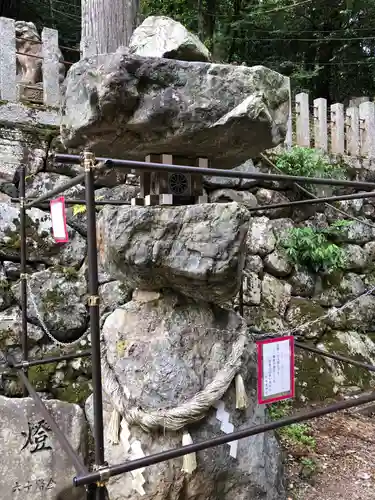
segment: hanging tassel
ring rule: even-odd
[[[248,406],[248,398],[246,393],[243,379],[241,374],[237,374],[235,378],[236,401],[236,409],[240,409],[242,410],[247,408]]]
[[[182,471],[186,472],[188,474],[192,474],[197,467],[196,453],[191,453],[191,454],[185,455],[183,457],[183,462]],[[184,431],[182,439],[182,446],[184,446],[192,444],[193,442],[191,435],[186,431]]]
[[[121,414],[115,409],[113,409],[108,427],[108,438],[109,442],[115,445],[119,445],[119,434],[120,430]]]

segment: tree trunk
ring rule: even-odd
[[[139,7],[139,0],[82,0],[81,7],[82,16],[81,27],[81,49],[82,57],[88,57],[98,54],[114,53],[121,46],[127,46],[138,19]]]

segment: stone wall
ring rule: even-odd
[[[293,209],[289,208],[253,213],[247,239],[247,258],[244,273],[244,311],[249,324],[268,331],[285,332],[337,309],[349,300],[361,295],[375,283],[375,228],[355,221],[341,234],[340,243],[347,256],[345,268],[333,279],[290,264],[280,245],[280,240],[289,228],[306,225],[322,227],[345,217],[324,205]],[[81,166],[51,164],[48,160],[49,152],[59,149],[57,118],[52,112],[18,105],[1,105],[0,110],[0,272],[0,363],[7,348],[20,359],[19,252],[19,206],[10,202],[10,196],[18,197],[18,169],[23,161],[27,166],[26,195],[35,198],[80,172]],[[44,211],[36,208],[28,211],[28,266],[30,287],[39,312],[36,312],[30,299],[28,305],[30,356],[37,358],[88,347],[88,313],[86,305],[86,220],[84,212],[76,214],[71,206],[67,215],[70,240],[67,245],[57,246],[50,235],[49,209],[47,205]],[[299,335],[321,347],[375,363],[375,345],[372,338],[375,297],[370,294],[361,298],[343,314],[337,314],[302,331],[297,329]],[[297,385],[299,399],[325,397],[369,386],[373,381],[366,371],[352,368],[297,351]],[[29,376],[39,391],[68,401],[83,402],[90,392],[91,364],[86,358],[31,368]],[[249,207],[298,199],[299,193],[289,185],[277,182],[268,183],[211,177],[206,179],[206,186],[211,202],[235,201]],[[105,198],[129,200],[138,193],[137,177],[114,172],[99,179],[96,194]],[[101,315],[109,312],[130,299],[132,291],[127,284],[100,270]],[[336,205],[353,216],[375,225],[375,200],[369,199],[340,202]],[[0,393],[9,396],[21,395],[21,389],[14,375],[2,374],[0,381]],[[352,161],[347,172],[351,177],[372,179],[372,165],[364,165],[360,168]],[[76,342],[73,346],[55,345],[39,326],[38,314],[42,316],[50,333],[61,343]],[[66,197],[83,198],[83,185],[70,189]],[[266,167],[250,160],[238,169],[249,171]]]
[[[375,360],[375,346],[373,339],[375,312],[375,298],[373,294],[364,295],[375,283],[374,263],[375,255],[375,202],[373,198],[336,202],[335,207],[345,212],[347,216],[324,204],[282,208],[271,211],[253,212],[247,239],[247,257],[244,272],[244,313],[249,325],[265,331],[277,333],[292,333],[320,348],[374,364]],[[374,379],[369,372],[297,350],[296,380],[298,400],[325,398],[370,387]],[[293,227],[306,227],[326,228],[339,219],[351,221],[350,225],[340,231],[337,243],[344,253],[345,261],[343,269],[332,274],[313,272],[300,265],[293,265],[287,257],[281,243]],[[258,205],[282,203],[303,198],[296,188],[281,182],[255,183],[239,190],[232,181],[217,180],[209,186],[211,201],[240,200],[252,208]],[[371,162],[359,159],[337,157],[332,160],[346,166],[347,178],[354,180],[373,180],[374,171]],[[354,193],[354,189],[330,188],[317,188],[317,196]],[[258,161],[255,167],[262,171],[269,171],[264,162]],[[357,298],[355,302],[340,313],[337,309]],[[308,326],[302,330],[299,326],[307,322]]]

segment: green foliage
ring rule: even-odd
[[[75,204],[72,208],[73,208],[73,216],[81,215],[86,213],[87,210],[86,205],[79,204]],[[97,201],[103,199],[103,196],[98,196],[94,199]]]
[[[375,40],[373,36],[373,28],[375,20],[375,2],[371,0],[338,0],[331,2],[316,0],[310,3],[288,0],[250,0],[246,1],[240,0],[141,0],[141,19],[149,15],[167,15],[181,22],[189,29],[198,34],[200,38],[211,49],[215,61],[242,63],[249,65],[261,64],[291,77],[293,92],[305,91],[310,93],[312,98],[323,97],[331,102],[343,102],[352,97],[365,95],[372,96],[375,92]],[[58,29],[61,46],[77,47],[80,39],[81,0],[6,0],[0,3],[0,16],[35,22],[39,30],[44,26]],[[80,56],[64,49],[65,59],[70,61]],[[101,0],[110,4],[109,0]]]
[[[316,442],[314,438],[310,434],[310,428],[308,424],[296,423],[279,429],[277,432],[281,438],[291,444],[299,444],[311,449],[315,448]],[[282,401],[268,405],[268,413],[272,421],[278,420],[290,414],[292,409],[291,401]]]
[[[332,272],[344,267],[345,261],[345,251],[332,241],[343,229],[352,222],[341,220],[333,224],[327,228],[315,228],[311,227],[295,228],[290,229],[286,237],[283,241],[279,240],[279,245],[284,248],[287,256],[292,263],[301,265],[315,272]]]
[[[340,166],[331,164],[328,157],[318,150],[296,146],[290,149],[285,151],[279,155],[276,161],[276,166],[284,173],[289,175],[324,178],[332,178],[341,179],[345,177],[344,169]]]

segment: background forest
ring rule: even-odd
[[[182,22],[185,26],[199,35],[201,39],[213,52],[215,60],[230,63],[263,64],[291,77],[294,91],[308,91],[312,98],[325,97],[330,102],[346,102],[350,97],[367,96],[372,99],[375,94],[375,0],[174,0],[141,0],[140,20],[151,14],[164,14]],[[0,15],[17,19],[35,22],[39,29],[44,26],[54,27],[59,30],[61,45],[79,48],[81,21],[81,9],[80,0],[0,0]],[[64,55],[71,61],[79,55],[69,52]]]

